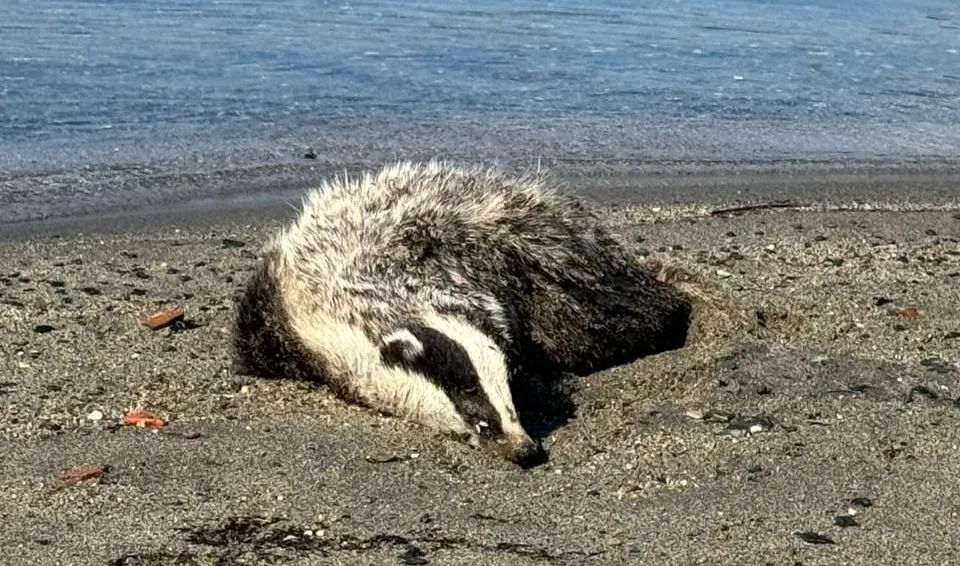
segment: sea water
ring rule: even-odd
[[[639,167],[651,163],[805,161],[815,162],[949,160],[960,157],[960,4],[954,0],[677,0],[639,1],[447,0],[443,2],[322,0],[115,0],[1,0],[0,5],[0,221],[22,220],[255,190],[260,186],[280,190],[296,177],[401,158],[445,157],[522,166],[540,162],[552,167]]]

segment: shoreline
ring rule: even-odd
[[[719,207],[789,201],[797,206],[875,206],[896,210],[900,207],[950,207],[960,203],[960,169],[949,163],[903,167],[859,167],[838,163],[828,167],[822,163],[801,168],[786,166],[736,170],[723,166],[698,165],[670,166],[641,171],[597,173],[553,173],[560,187],[601,206],[644,206],[711,205]],[[256,179],[246,181],[239,187],[211,197],[189,198],[181,203],[160,203],[154,206],[116,207],[92,213],[0,223],[0,241],[16,241],[55,234],[63,238],[82,233],[112,234],[169,227],[211,226],[288,218],[298,207],[302,194],[333,174],[332,169],[328,176],[315,172],[264,181],[260,186]]]

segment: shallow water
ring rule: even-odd
[[[486,3],[337,2],[242,0],[165,2],[52,0],[41,3],[7,0],[0,23],[0,168],[0,220],[79,212],[69,203],[75,194],[91,195],[87,208],[181,197],[161,182],[142,182],[152,174],[295,163],[311,150],[324,170],[404,157],[449,156],[523,164],[769,159],[860,160],[951,159],[960,155],[960,5],[950,0],[777,1],[743,0],[548,2],[494,0]],[[60,170],[77,172],[65,185]]]

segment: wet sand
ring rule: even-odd
[[[258,245],[293,210],[171,216],[163,222],[120,218],[8,229],[0,253],[0,548],[7,564],[763,564],[947,564],[960,552],[960,457],[960,201],[943,199],[796,199],[768,194],[757,209],[709,197],[682,203],[603,204],[603,218],[641,259],[697,298],[697,316],[689,346],[573,381],[567,387],[571,409],[543,427],[550,463],[524,471],[418,427],[343,404],[313,384],[255,379],[231,374],[227,344],[233,297],[254,264]],[[137,317],[174,304],[185,311],[185,323],[152,332]],[[119,426],[124,412],[139,408],[162,414],[170,423],[160,430]],[[60,479],[63,470],[100,465],[102,476],[71,484]]]

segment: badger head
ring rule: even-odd
[[[509,387],[509,368],[503,351],[491,338],[476,327],[458,317],[438,315],[408,325],[384,337],[380,344],[381,360],[385,365],[402,369],[422,377],[436,388],[423,394],[442,394],[449,402],[428,403],[432,411],[451,412],[456,414],[422,415],[423,419],[475,447],[491,451],[526,469],[544,462],[547,456],[540,444],[531,439],[520,423]]]

